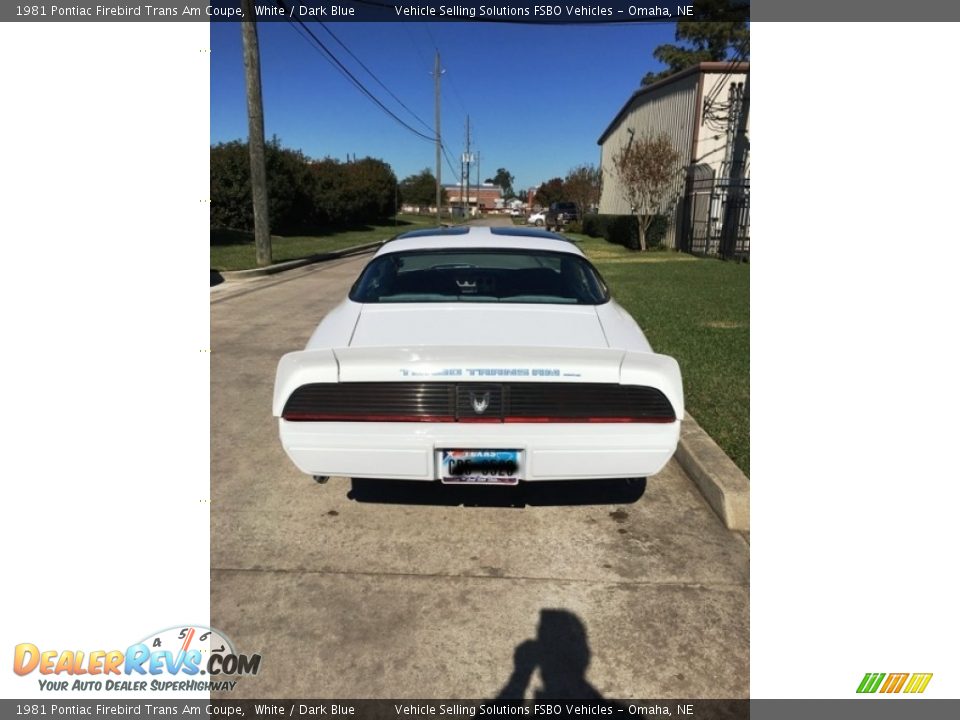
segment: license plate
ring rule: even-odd
[[[438,455],[439,472],[441,481],[446,484],[473,484],[516,485],[521,478],[521,470],[522,450],[439,450]]]

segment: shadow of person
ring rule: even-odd
[[[540,615],[536,638],[523,641],[514,651],[514,670],[494,701],[523,700],[528,690],[535,671],[539,669],[541,687],[533,689],[533,699],[565,699],[608,703],[601,694],[587,681],[586,676],[591,656],[585,626],[577,616],[569,611],[556,609],[542,609]]]

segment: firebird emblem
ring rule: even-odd
[[[489,406],[490,400],[490,393],[486,392],[482,394],[470,392],[472,393],[470,394],[472,407],[477,414],[483,414]]]

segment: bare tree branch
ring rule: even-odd
[[[661,212],[661,205],[676,176],[676,171],[679,155],[667,133],[656,135],[649,132],[634,137],[630,143],[619,150],[613,158],[613,164],[624,196],[638,220],[640,250],[646,250],[646,233],[657,214]]]

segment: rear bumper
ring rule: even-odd
[[[431,481],[439,478],[436,457],[438,449],[517,449],[523,451],[522,479],[529,481],[571,480],[650,476],[660,471],[673,455],[679,439],[680,420],[672,423],[558,424],[495,423],[487,424],[462,423],[290,422],[280,419],[279,432],[283,448],[300,471],[313,475]]]

